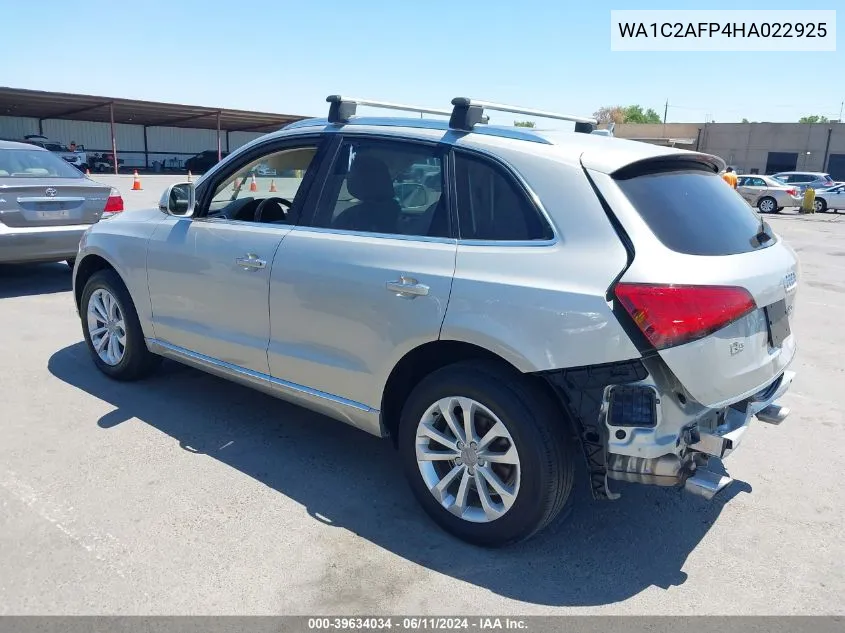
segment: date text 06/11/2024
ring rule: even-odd
[[[389,630],[396,629],[402,631],[431,630],[527,630],[527,624],[524,619],[505,617],[398,617],[317,617],[308,619],[307,626],[309,630]]]

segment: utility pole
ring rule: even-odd
[[[667,120],[668,108],[668,100],[667,98],[665,105],[664,111],[663,124],[665,125]]]
[[[843,122],[842,118],[843,114],[843,108],[845,108],[845,101],[842,101],[840,106],[840,110],[839,117],[838,121],[841,123]]]

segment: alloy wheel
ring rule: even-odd
[[[90,295],[87,308],[87,326],[91,344],[101,360],[108,365],[113,366],[118,365],[124,357],[126,346],[126,326],[123,313],[115,297],[107,289],[99,288]]]
[[[521,470],[519,456],[513,439],[505,424],[490,409],[470,398],[454,396],[440,399],[428,408],[417,425],[416,440],[416,457],[420,473],[428,490],[445,509],[464,520],[477,523],[488,523],[501,517],[513,506],[519,492]]]

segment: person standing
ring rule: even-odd
[[[737,176],[733,171],[733,167],[727,167],[726,171],[722,176],[725,181],[734,189],[737,190]]]

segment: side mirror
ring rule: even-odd
[[[178,217],[190,217],[193,215],[196,201],[195,198],[195,187],[193,183],[186,182],[171,185],[166,189],[161,198],[159,204],[159,209],[165,214]]]

